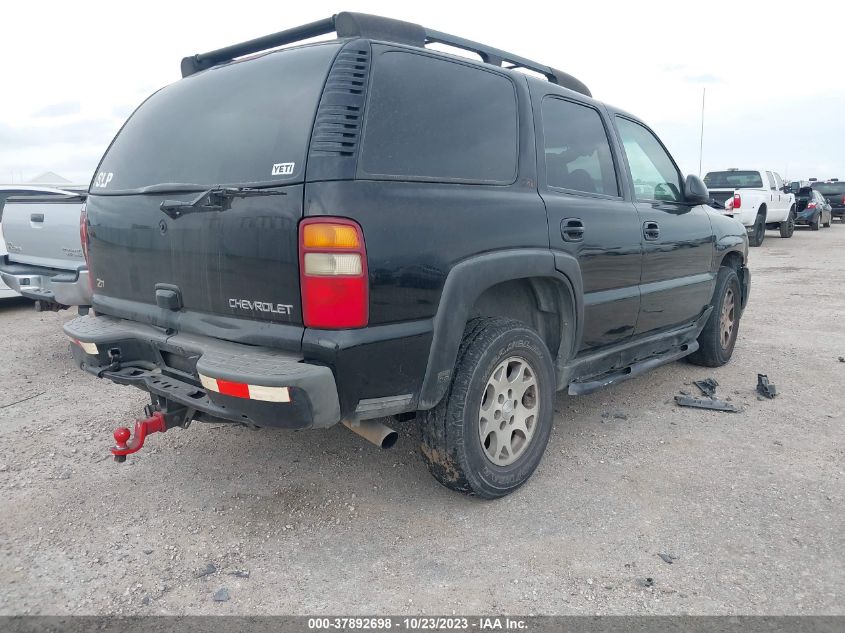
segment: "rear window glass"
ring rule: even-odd
[[[725,171],[709,172],[704,178],[705,185],[709,188],[765,188],[760,173],[756,171],[738,171]]]
[[[301,179],[314,116],[327,72],[339,45],[332,44],[291,49],[212,69],[169,85],[152,96],[132,115],[107,152],[92,186],[92,193],[106,193],[164,184],[196,184],[201,186],[287,183]]]
[[[517,160],[517,121],[516,98],[513,84],[504,76],[470,66],[424,55],[389,50],[377,58],[372,78],[362,154],[362,170],[368,175],[425,180],[509,184],[515,180]]]
[[[819,183],[815,184],[813,188],[825,195],[830,194],[841,193],[845,194],[845,182],[839,182],[837,183]]]

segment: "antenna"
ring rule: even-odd
[[[702,97],[701,120],[700,143],[699,168],[698,176],[701,177],[702,169],[703,145],[704,125],[705,95],[706,97],[706,87],[704,87]]]

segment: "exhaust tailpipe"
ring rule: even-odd
[[[394,430],[381,423],[376,420],[365,420],[353,422],[342,420],[343,424],[352,431],[375,445],[383,449],[388,449],[394,446],[398,439],[398,433]]]

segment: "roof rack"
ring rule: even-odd
[[[231,61],[236,58],[334,32],[338,38],[362,37],[405,44],[422,48],[428,43],[439,43],[475,53],[486,63],[499,67],[520,68],[536,72],[546,77],[548,81],[588,96],[593,96],[585,84],[568,73],[486,45],[423,27],[413,23],[362,13],[342,12],[328,18],[276,33],[212,51],[183,58],[181,64],[182,77],[186,77],[200,71]]]

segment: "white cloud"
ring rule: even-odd
[[[841,44],[831,37],[815,39],[813,47],[796,45],[795,23],[773,3],[718,0],[704,4],[657,0],[641,2],[486,4],[431,1],[412,4],[361,0],[352,7],[317,0],[301,4],[246,0],[237,3],[204,1],[119,3],[96,0],[82,4],[49,0],[35,4],[13,3],[3,9],[4,24],[14,24],[0,39],[4,93],[15,98],[0,98],[0,180],[32,176],[49,168],[77,181],[88,181],[102,153],[126,116],[152,91],[179,78],[180,58],[325,17],[344,9],[375,13],[412,21],[496,46],[569,72],[588,84],[596,98],[637,114],[657,130],[685,171],[697,172],[702,88],[707,87],[704,154],[705,167],[741,166],[750,162],[788,171],[792,177],[845,175],[845,153],[840,152],[845,130],[841,116],[845,87],[841,80]],[[814,3],[813,16],[824,15],[828,24],[845,24],[845,11],[840,3]]]

